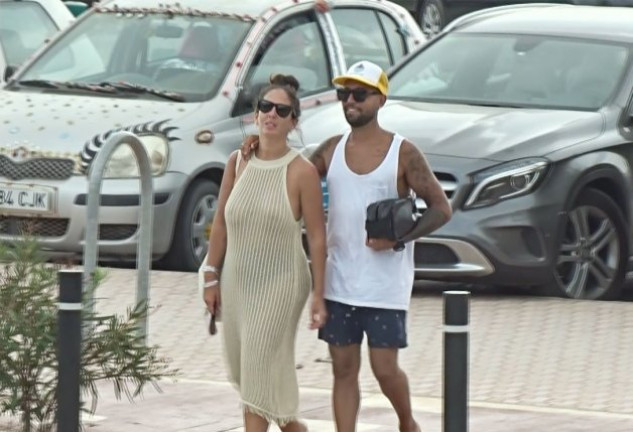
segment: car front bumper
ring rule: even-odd
[[[82,255],[85,244],[84,240],[87,222],[88,178],[81,176],[75,176],[63,181],[37,180],[29,183],[28,187],[45,188],[52,191],[51,211],[43,213],[25,210],[2,210],[0,217],[0,240],[10,240],[18,238],[25,232],[35,236],[43,252],[48,256]],[[100,259],[112,259],[123,260],[136,257],[139,233],[140,199],[140,183],[138,179],[104,179],[101,188],[101,203],[99,207],[99,232],[98,255]],[[167,173],[161,176],[153,178],[153,190],[154,194],[152,252],[153,258],[158,258],[168,251],[186,178],[182,173]],[[16,186],[26,186],[26,181],[3,184],[7,187]]]
[[[431,236],[418,239],[415,244],[415,272],[417,278],[461,282],[475,282],[505,285],[528,285],[545,283],[551,279],[551,264],[556,258],[556,237],[563,212],[562,200],[553,198],[555,194],[540,193],[527,195],[500,202],[492,206],[469,210],[456,210],[451,220]]]

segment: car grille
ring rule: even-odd
[[[66,233],[69,223],[69,219],[51,218],[39,218],[17,217],[0,217],[0,234],[17,236],[26,235],[30,235],[40,237],[61,237]]]
[[[435,172],[434,174],[440,183],[449,201],[454,195],[458,185],[457,179],[451,174],[447,173]],[[420,198],[416,198],[416,206],[421,214],[425,211],[427,207],[425,202]]]
[[[138,228],[138,225],[114,224],[100,224],[99,227],[99,240],[123,240],[129,238],[135,234]]]
[[[435,172],[434,174],[439,181],[447,197],[450,199],[452,198],[457,188],[458,183],[456,178],[451,174],[447,173]]]
[[[428,265],[439,264],[447,265],[448,264],[455,264],[459,263],[459,259],[455,253],[448,247],[440,244],[420,243],[416,243],[414,250],[414,260],[416,264]]]
[[[32,159],[22,162],[16,162],[4,155],[0,155],[0,176],[11,180],[34,179],[44,179],[61,180],[69,178],[72,176],[75,163],[72,159],[54,158],[42,158]]]

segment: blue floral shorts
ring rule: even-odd
[[[328,313],[327,323],[319,331],[318,337],[331,345],[338,346],[343,346],[362,343],[364,334],[367,334],[368,345],[373,348],[405,348],[407,344],[406,319],[406,311],[400,310],[352,306],[334,301],[326,300],[326,305]]]

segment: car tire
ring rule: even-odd
[[[610,300],[619,298],[625,278],[629,255],[627,226],[621,211],[612,198],[600,191],[593,189],[586,189],[575,199],[566,212],[566,217],[560,229],[556,262],[552,266],[554,281],[544,288],[547,295],[579,299],[598,300]]]
[[[216,211],[219,192],[219,187],[214,181],[206,179],[196,179],[189,187],[183,198],[174,231],[170,249],[166,257],[162,260],[170,270],[181,271],[197,271],[207,251],[210,226]]]
[[[446,24],[445,9],[442,0],[423,0],[418,12],[418,18],[419,26],[427,37],[431,38],[440,33]]]

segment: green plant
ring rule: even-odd
[[[37,431],[44,432],[53,429],[56,410],[57,368],[56,340],[57,336],[57,318],[58,272],[60,266],[47,263],[42,258],[36,241],[28,237],[13,243],[0,245],[0,340],[0,414],[19,415],[22,432]],[[124,315],[99,315],[95,312],[82,314],[84,333],[82,344],[81,372],[82,410],[92,413],[96,410],[99,395],[97,384],[103,381],[114,383],[115,396],[119,399],[123,393],[131,400],[140,394],[149,383],[159,391],[158,381],[162,378],[175,375],[177,371],[170,368],[166,360],[158,355],[156,346],[146,346],[144,340],[136,331],[138,325],[149,313],[148,305],[140,304],[127,310]],[[95,287],[104,276],[103,272],[96,272]]]

